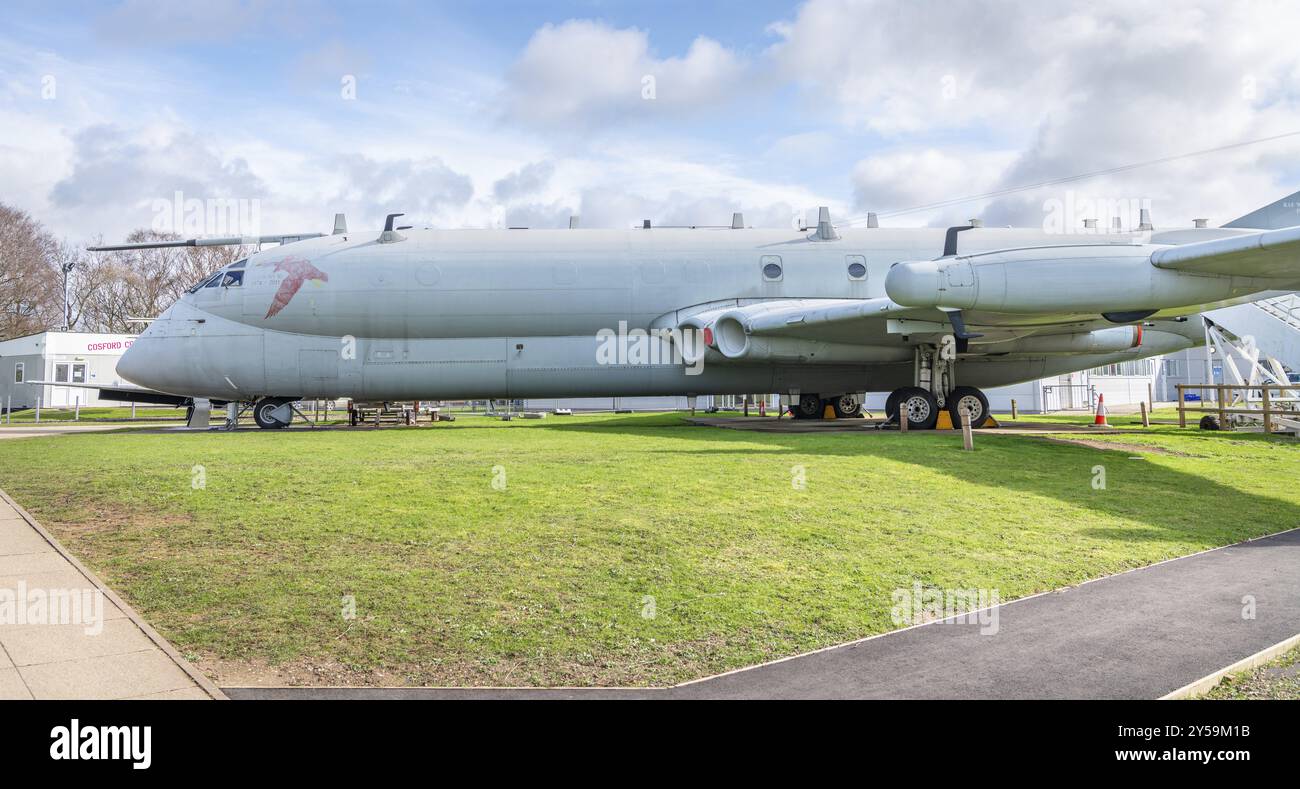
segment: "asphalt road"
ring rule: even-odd
[[[1300,533],[1299,529],[1092,581],[1082,585],[997,606],[996,634],[984,623],[937,622],[662,690],[656,689],[224,688],[230,698],[419,698],[423,699],[536,698],[733,698],[828,699],[1015,698],[1154,699],[1300,632]],[[1254,599],[1254,619],[1243,616],[1247,597]]]

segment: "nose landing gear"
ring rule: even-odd
[[[274,398],[268,397],[257,400],[253,408],[253,417],[259,428],[268,429],[282,429],[289,425],[293,418],[292,398]]]

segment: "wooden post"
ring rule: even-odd
[[[1141,402],[1140,407],[1141,419],[1143,427],[1150,427],[1149,413],[1146,402]]]
[[[1017,417],[1017,402],[1014,398],[1011,401],[1011,419],[1016,421]]]
[[[1272,432],[1272,415],[1270,401],[1269,387],[1266,384],[1262,389],[1263,425],[1265,434]]]
[[[1220,430],[1228,430],[1227,416],[1225,402],[1225,385],[1217,385],[1215,390],[1218,409],[1218,415]]]
[[[908,428],[908,420],[903,407],[903,403],[900,402],[898,409],[899,431],[903,433],[907,432]]]
[[[131,407],[131,419],[134,420],[136,419],[136,402],[132,400]]]
[[[961,408],[961,422],[963,437],[963,448],[967,451],[973,451],[973,432],[971,420],[971,415],[969,409]]]
[[[1179,423],[1180,428],[1186,428],[1185,400],[1184,395],[1184,384],[1176,384],[1176,392],[1178,400],[1177,407],[1178,407]]]
[[[1148,381],[1147,386],[1148,391],[1148,395],[1147,402],[1149,410],[1154,410],[1153,389],[1151,382]]]

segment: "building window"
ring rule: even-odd
[[[85,383],[86,377],[86,364],[74,364],[72,367],[72,383]]]
[[[24,363],[18,361],[14,366],[14,383],[23,383],[24,379]]]
[[[1171,377],[1178,377],[1182,375],[1180,360],[1174,359],[1165,359],[1163,362],[1163,375]]]
[[[1100,377],[1148,377],[1152,375],[1154,370],[1151,358],[1111,364],[1095,368],[1090,371],[1092,375]]]

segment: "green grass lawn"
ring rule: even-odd
[[[0,441],[0,484],[185,653],[223,677],[231,666],[259,667],[304,682],[375,684],[639,685],[672,683],[890,630],[893,590],[920,583],[937,589],[995,589],[1006,600],[1250,537],[1300,526],[1300,446],[1290,439],[1156,427],[1141,435],[1089,433],[1090,447],[981,430],[971,454],[956,433],[759,433],[688,425],[677,415],[602,415],[506,421],[479,418],[407,429],[77,435]],[[349,594],[355,601],[355,619],[342,614]],[[205,487],[191,485],[201,465]],[[1106,488],[1093,487],[1102,466]]]
[[[1271,699],[1300,700],[1300,646],[1287,652],[1268,663],[1251,670],[1226,677],[1208,693],[1199,698],[1212,699]]]

